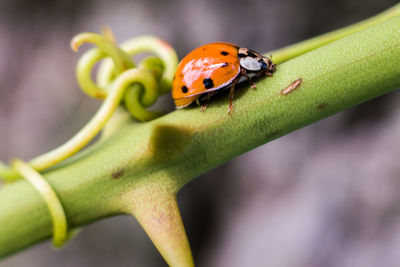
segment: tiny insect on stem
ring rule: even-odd
[[[300,86],[302,82],[302,78],[300,78],[296,80],[283,90],[282,90],[280,94],[282,95],[286,95],[290,93],[300,87]]]

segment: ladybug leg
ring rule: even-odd
[[[243,69],[242,68],[241,74],[246,77],[250,84],[252,88],[252,89],[256,89],[256,85],[255,84],[252,80],[248,75],[246,71]]]
[[[207,107],[210,101],[210,96],[211,98],[212,93],[211,93],[207,94],[207,95],[205,99],[205,101],[201,106],[200,112],[203,112]]]
[[[229,116],[233,108],[233,103],[234,89],[238,81],[238,79],[236,79],[232,84],[231,89],[230,87],[229,98],[230,102],[229,105],[228,114]]]
[[[266,70],[265,75],[269,77],[273,76],[273,73],[267,71]]]

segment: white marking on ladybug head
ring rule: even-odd
[[[255,58],[247,56],[245,57],[241,57],[239,61],[241,66],[242,67],[247,70],[250,71],[257,71],[261,70],[261,65],[258,58]]]

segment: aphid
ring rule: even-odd
[[[230,87],[229,96],[230,101],[228,113],[231,112],[233,105],[233,96],[235,86],[241,77],[245,77],[250,82],[252,89],[256,86],[249,76],[249,74],[253,74],[258,77],[262,75],[271,76],[276,69],[276,65],[268,58],[252,50],[228,43],[210,43],[197,48],[184,57],[178,66],[172,85],[172,95],[177,109],[186,107],[195,102],[199,104],[201,100],[206,103],[201,105],[201,112],[205,109],[211,96],[219,90]]]

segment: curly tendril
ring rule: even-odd
[[[178,62],[178,59],[175,51],[169,44],[162,40],[156,37],[152,36],[142,36],[134,38],[122,43],[120,47],[127,53],[132,56],[142,53],[149,52],[153,53],[161,59],[164,65],[164,70],[160,84],[160,93],[163,94],[169,92]],[[99,68],[99,77],[112,77],[113,66],[110,61],[105,61]],[[109,81],[98,78],[99,84],[107,84]]]
[[[99,110],[83,129],[63,145],[53,150],[35,158],[29,162],[36,170],[42,170],[52,166],[74,154],[80,150],[94,138],[100,131],[111,117],[121,101],[124,95],[126,88],[133,83],[141,83],[147,91],[151,92],[153,94],[157,94],[158,90],[156,81],[149,71],[142,69],[133,68],[135,69],[130,69],[122,73],[111,86],[110,91]]]
[[[120,74],[126,69],[135,67],[135,64],[128,54],[127,54],[117,46],[110,39],[94,33],[83,33],[72,38],[70,46],[74,51],[78,51],[79,46],[86,42],[92,43],[98,46],[98,48],[94,48],[83,54],[78,62],[76,70],[76,74],[79,85],[83,91],[90,96],[95,98],[104,99],[107,95],[107,88],[99,86],[92,81],[91,76],[91,72],[95,64],[100,60],[108,56],[109,56],[112,64],[114,73]]]
[[[73,51],[77,52],[79,47],[84,43],[88,42],[96,45],[97,47],[111,58],[113,62],[118,74],[129,68],[135,67],[135,65],[128,54],[126,53],[117,46],[108,38],[95,33],[82,33],[75,36],[71,41],[70,45]]]
[[[92,43],[98,47],[85,52],[78,62],[76,73],[79,85],[85,93],[94,98],[104,99],[103,104],[91,120],[76,134],[68,141],[59,147],[29,161],[29,165],[36,171],[42,171],[64,160],[78,152],[90,142],[104,127],[120,104],[122,100],[133,117],[141,121],[153,120],[164,113],[146,110],[156,101],[159,95],[169,91],[178,61],[176,53],[170,45],[158,38],[151,36],[144,36],[132,39],[118,47],[112,38],[93,33],[83,33],[74,37],[71,42],[71,48],[76,51],[84,43]],[[7,182],[20,178],[21,172],[15,170],[16,165],[11,168],[0,162],[0,174]],[[144,52],[153,52],[157,57],[148,57],[142,60],[137,68],[131,56]],[[97,84],[92,80],[91,73],[94,66],[99,60],[102,60],[97,77]]]
[[[90,50],[84,54],[78,62],[77,73],[77,78],[82,89],[89,95],[96,98],[105,98],[108,93],[108,89],[117,76],[119,71],[116,62],[123,62],[126,57],[122,55],[134,56],[141,53],[148,52],[154,53],[158,58],[149,60],[146,58],[139,64],[139,68],[143,68],[148,70],[154,74],[161,71],[161,76],[157,80],[159,89],[157,95],[150,96],[149,91],[145,91],[143,96],[143,87],[136,85],[128,89],[124,99],[125,104],[129,112],[137,119],[143,121],[147,121],[156,118],[164,113],[150,111],[146,109],[154,103],[160,94],[167,93],[170,89],[176,67],[178,63],[178,58],[173,48],[166,42],[154,36],[141,36],[127,41],[121,44],[120,48],[114,47],[114,48],[125,52],[122,54],[115,51],[107,54],[111,58],[107,58],[101,62],[97,76],[97,84],[91,79],[91,73],[94,66],[97,62],[105,57],[105,54],[100,46],[103,43],[98,44],[99,48]],[[84,42],[88,37],[89,33],[85,33],[76,36],[71,44],[78,46]],[[130,62],[125,62],[125,66],[135,65],[133,60],[129,59]],[[113,42],[103,37],[107,43],[106,48],[111,51],[108,45]],[[96,36],[98,35],[93,33],[89,36]],[[96,40],[101,39],[97,36]],[[151,101],[145,100],[151,98]]]
[[[136,118],[142,121],[152,120],[164,114],[162,112],[150,111],[145,108],[154,104],[158,97],[158,95],[148,91],[144,91],[142,86],[139,84],[135,84],[127,89],[124,98],[125,103],[126,107],[131,114]],[[139,67],[150,71],[157,81],[158,83],[162,79],[163,69],[163,64],[160,58],[151,56],[144,59],[140,62]]]
[[[94,98],[105,99],[107,95],[107,89],[99,86],[91,79],[91,73],[92,69],[97,62],[102,59],[106,57],[107,55],[99,49],[94,48],[88,51],[82,55],[77,64],[76,72],[76,76],[80,87],[85,93]]]
[[[24,177],[40,194],[45,202],[49,210],[53,224],[53,246],[57,248],[62,246],[69,238],[67,228],[67,221],[65,213],[62,205],[56,193],[53,189],[43,177],[42,175],[41,175],[28,164],[18,159],[16,159],[11,162],[12,167]]]

